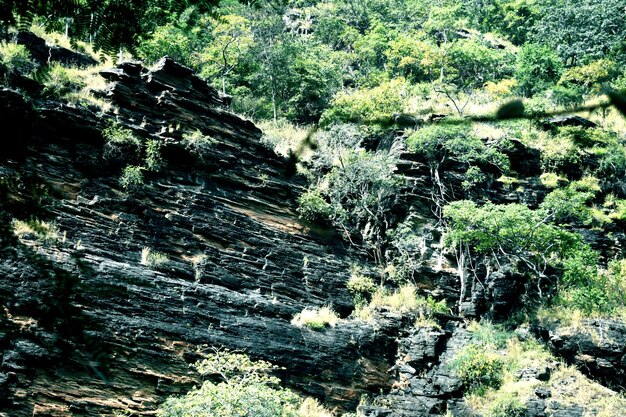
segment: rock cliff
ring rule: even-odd
[[[136,415],[154,415],[158,404],[171,394],[184,392],[200,380],[189,366],[215,347],[229,347],[283,367],[279,375],[286,385],[302,394],[317,397],[338,413],[356,409],[362,394],[379,395],[375,403],[359,408],[364,416],[397,416],[472,415],[462,399],[465,387],[450,368],[455,354],[472,338],[463,319],[442,313],[439,322],[415,327],[416,317],[380,310],[374,324],[350,318],[320,332],[291,325],[291,318],[306,307],[330,305],[345,319],[355,309],[346,285],[355,264],[367,269],[370,261],[352,249],[334,230],[302,221],[296,212],[296,199],[307,184],[293,173],[292,162],[281,158],[261,143],[262,131],[228,110],[229,101],[186,68],[165,57],[153,70],[131,61],[101,72],[109,86],[98,94],[114,106],[110,112],[41,98],[32,80],[15,80],[29,92],[0,88],[0,123],[4,129],[0,166],[0,416],[100,416],[126,411]],[[617,390],[624,390],[624,325],[591,320],[588,332],[574,331],[553,323],[532,329],[552,350],[596,379]],[[453,258],[442,253],[440,237],[425,188],[431,177],[425,160],[402,150],[397,171],[407,179],[406,204],[420,219],[426,245],[421,286],[439,298],[456,303],[461,295]],[[525,278],[502,271],[490,275],[482,287],[465,288],[459,310],[467,317],[501,319],[520,306]],[[539,387],[526,405],[529,416],[583,415]],[[538,173],[538,155],[517,142],[511,151],[512,167],[531,182]],[[148,145],[159,149],[153,169],[141,169],[143,179],[131,189],[119,182],[125,167],[145,165]],[[538,203],[545,189],[529,187],[523,192],[508,192],[493,185],[493,201]],[[113,125],[131,130],[138,142],[118,143],[105,137],[102,130]],[[449,166],[444,172],[446,184],[461,190],[459,173]],[[518,378],[540,381],[550,370],[525,369]],[[74,63],[81,59],[59,49],[54,56]],[[194,133],[206,139],[200,143],[187,140]],[[26,36],[36,50],[42,44]]]
[[[122,408],[151,415],[165,395],[182,391],[198,380],[188,365],[199,358],[197,351],[201,346],[227,346],[285,367],[284,378],[291,387],[341,407],[356,407],[360,394],[385,388],[390,378],[386,371],[394,364],[396,322],[378,327],[347,322],[320,333],[290,325],[291,318],[306,306],[331,305],[344,317],[354,308],[345,284],[352,263],[359,261],[332,230],[322,230],[303,223],[295,212],[295,199],[303,180],[285,175],[288,164],[260,143],[261,133],[253,124],[230,113],[219,94],[185,68],[166,58],[152,72],[132,62],[101,73],[111,82],[106,94],[117,108],[115,115],[98,115],[91,110],[45,101],[30,101],[14,90],[1,89],[3,125],[18,135],[4,138],[5,149],[0,162],[0,184],[4,225],[16,220],[54,223],[54,237],[25,231],[15,240],[5,227],[0,265],[2,309],[0,387],[0,406],[7,416],[109,414]],[[100,131],[112,117],[146,143],[149,138],[161,144],[162,168],[157,172],[147,173],[144,187],[130,194],[121,189],[118,180],[126,155],[111,156]],[[202,153],[187,149],[180,140],[184,133],[198,131],[214,140]],[[163,255],[158,267],[142,265],[142,250]]]

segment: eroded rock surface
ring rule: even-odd
[[[389,384],[388,370],[395,359],[397,322],[375,327],[344,321],[319,333],[289,324],[292,317],[306,306],[331,305],[345,318],[354,308],[346,286],[351,264],[357,260],[332,230],[313,230],[298,219],[294,201],[303,180],[285,175],[286,163],[260,143],[261,133],[253,124],[229,112],[219,94],[187,69],[166,58],[154,72],[130,62],[102,74],[112,81],[107,94],[118,109],[115,116],[48,102],[31,103],[12,90],[2,89],[2,121],[25,127],[20,138],[5,138],[10,150],[0,156],[0,208],[4,222],[35,217],[59,228],[52,237],[24,231],[17,240],[5,226],[0,264],[2,308],[0,326],[0,408],[6,416],[108,415],[122,408],[149,415],[168,394],[186,391],[198,378],[188,365],[198,359],[198,346],[227,346],[285,367],[284,378],[289,386],[339,407],[355,407],[362,393],[380,390]],[[142,164],[141,153],[129,145],[119,145],[113,153],[99,131],[113,119],[134,132],[144,145],[148,139],[161,143],[162,167],[156,172],[144,171],[145,186],[130,195],[120,187],[118,179],[126,163]],[[187,149],[180,137],[196,130],[212,139],[205,149]],[[162,261],[151,266],[142,264],[142,250],[163,255]]]

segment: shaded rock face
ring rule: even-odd
[[[585,320],[576,327],[567,327],[557,323],[546,325],[540,325],[535,329],[537,333],[557,355],[574,365],[584,373],[608,387],[623,392],[626,388],[626,325],[620,322],[608,320],[597,319],[593,320]]]
[[[469,415],[462,399],[462,383],[454,374],[451,363],[458,350],[469,341],[469,334],[462,324],[450,323],[443,329],[428,326],[414,328],[404,335],[399,344],[396,365],[392,368],[396,379],[389,394],[376,398],[379,405],[360,407],[363,414],[368,417],[388,416],[393,417],[425,417],[442,415],[449,411],[456,416]]]
[[[116,120],[141,139],[161,142],[162,168],[157,172],[145,171],[145,186],[131,195],[121,189],[118,179],[125,164],[142,162],[132,147],[112,156],[100,132],[109,122],[87,109],[74,108],[49,102],[29,103],[13,90],[0,90],[2,122],[22,133],[19,138],[3,138],[9,152],[0,154],[0,213],[2,218],[0,268],[0,416],[108,415],[125,408],[139,414],[151,414],[166,395],[183,392],[199,380],[188,365],[200,358],[197,348],[206,345],[238,349],[286,368],[282,376],[288,386],[340,407],[355,408],[362,393],[379,391],[390,383],[387,371],[395,361],[399,321],[388,320],[376,327],[346,321],[320,332],[290,325],[292,316],[306,307],[330,304],[345,318],[354,308],[346,286],[351,264],[359,260],[331,230],[312,230],[300,221],[295,210],[295,197],[302,185],[301,180],[285,176],[286,164],[260,143],[261,132],[252,124],[228,112],[218,93],[184,67],[165,59],[153,72],[130,62],[102,74],[113,82],[107,94],[118,108]],[[27,220],[30,216],[54,224],[58,230],[44,236],[35,231],[22,231],[17,239],[7,227],[11,219]],[[197,130],[213,139],[205,150],[187,150],[179,138]],[[147,252],[161,254],[160,262],[151,262]]]
[[[66,48],[54,45],[47,45],[45,40],[29,32],[20,31],[15,36],[15,41],[19,44],[24,45],[29,51],[33,60],[43,63],[54,62],[58,62],[65,65],[84,67],[96,65],[98,62],[88,55],[75,52]]]

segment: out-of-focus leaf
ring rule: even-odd
[[[496,114],[496,118],[500,120],[515,118],[524,117],[525,108],[522,100],[514,100],[506,103],[501,106],[498,110]]]
[[[606,89],[605,93],[609,98],[613,106],[626,118],[626,96],[624,93],[616,91],[611,89]]]

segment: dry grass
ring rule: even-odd
[[[141,254],[140,264],[147,267],[151,269],[157,269],[166,265],[169,261],[168,257],[165,254],[155,251],[148,247],[143,247]]]
[[[272,121],[258,121],[254,123],[263,131],[264,135],[262,141],[267,144],[278,154],[284,156],[288,156],[290,151],[295,151],[300,150],[299,159],[303,161],[309,161],[314,153],[308,146],[301,147],[302,143],[310,133],[310,128],[305,126],[299,126],[284,120],[279,120],[275,123]]]
[[[12,227],[14,235],[20,239],[31,240],[36,240],[42,243],[55,243],[64,240],[64,235],[60,233],[59,229],[55,224],[38,220],[23,221],[14,219],[12,222]]]
[[[298,415],[301,417],[332,417],[332,414],[321,405],[319,403],[316,399],[308,397],[301,404],[298,411]]]
[[[320,330],[328,326],[334,327],[339,320],[338,315],[329,306],[325,306],[318,309],[310,309],[306,308],[299,313],[295,315],[291,322],[292,325],[299,327],[308,327],[314,330]]]

